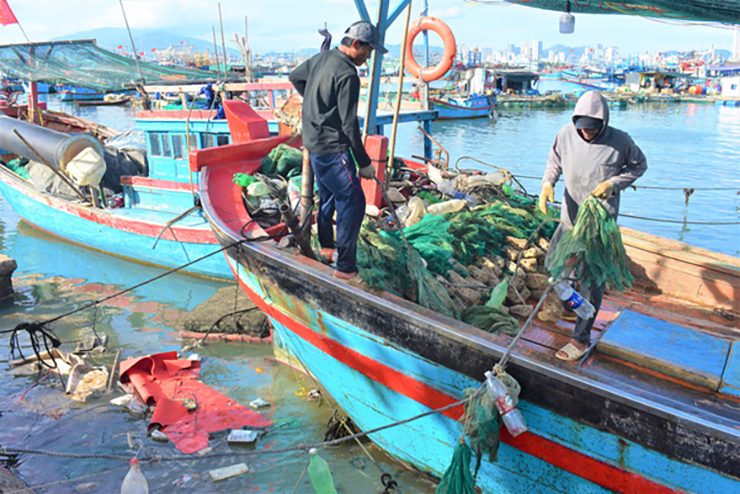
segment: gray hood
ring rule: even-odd
[[[573,123],[580,117],[584,116],[601,119],[604,123],[596,139],[601,135],[609,124],[609,110],[606,100],[600,92],[595,90],[584,93],[579,99],[574,110],[572,119]]]
[[[584,116],[601,119],[605,123],[595,138],[591,142],[584,140],[573,123],[566,124],[557,135],[550,151],[543,181],[553,185],[563,176],[565,187],[561,218],[568,227],[572,225],[580,205],[589,197],[591,192],[603,181],[609,181],[614,189],[614,195],[605,202],[605,207],[616,218],[619,212],[620,193],[644,173],[647,168],[647,162],[642,152],[627,133],[609,126],[609,112],[606,100],[598,91],[591,91],[584,94],[578,101],[572,119]]]

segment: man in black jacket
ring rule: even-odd
[[[360,21],[347,28],[340,47],[319,53],[296,68],[289,76],[290,81],[304,98],[302,114],[303,128],[303,141],[310,154],[310,160],[318,185],[320,197],[318,220],[318,233],[324,259],[332,260],[335,245],[332,221],[335,210],[337,214],[336,268],[334,277],[349,280],[357,276],[356,257],[356,243],[365,212],[365,199],[358,176],[369,180],[375,176],[375,169],[363,146],[357,115],[360,85],[357,68],[366,62],[374,49],[381,53],[388,52],[381,43],[378,30],[368,22]]]

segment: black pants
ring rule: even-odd
[[[594,307],[595,311],[593,316],[587,320],[580,317],[577,318],[573,336],[573,339],[582,344],[586,345],[590,345],[590,333],[601,305],[605,289],[605,284],[603,283],[598,286],[594,283],[587,284],[583,284],[580,293],[583,298],[591,303]]]

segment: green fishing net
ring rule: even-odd
[[[505,236],[504,230],[497,228],[480,213],[469,211],[450,214],[450,226],[448,231],[454,238],[453,244],[456,260],[465,265],[474,264],[477,259],[486,254],[500,254]]]
[[[365,221],[361,228],[357,246],[357,263],[363,281],[371,287],[393,293],[435,311],[455,318],[459,318],[459,311],[443,286],[428,270],[422,257],[415,249],[408,250],[398,232],[380,230],[370,221]]]
[[[262,161],[260,170],[262,174],[271,175],[278,174],[286,178],[290,178],[294,176],[301,175],[302,171],[303,152],[286,144],[280,144],[269,153]]]
[[[443,216],[426,214],[419,223],[404,229],[404,234],[411,245],[416,249],[427,264],[427,268],[432,272],[443,276],[450,268],[450,260],[453,256],[454,249],[453,244],[455,237],[448,232],[450,224]]]
[[[520,327],[518,322],[515,318],[500,310],[492,307],[484,306],[471,306],[462,311],[461,317],[462,321],[468,324],[490,333],[499,332],[513,336],[519,333]]]
[[[445,472],[435,492],[437,494],[475,494],[475,483],[470,470],[471,454],[471,450],[469,446],[463,442],[458,445],[455,449],[451,463]]]
[[[548,259],[547,268],[555,279],[567,274],[573,265],[581,267],[580,278],[583,284],[592,284],[598,286],[606,282],[611,289],[620,292],[631,286],[633,278],[626,266],[626,255],[617,223],[597,198],[590,197],[580,205],[574,227],[565,232],[557,244],[553,253]]]
[[[489,223],[507,235],[523,239],[529,238],[537,229],[543,221],[549,218],[557,218],[558,214],[555,210],[549,209],[546,216],[534,205],[524,206],[513,201],[503,200],[494,200],[487,208],[476,213],[486,219]],[[550,239],[558,225],[552,221],[544,224],[540,230],[540,236]]]

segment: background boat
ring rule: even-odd
[[[430,109],[438,112],[438,119],[458,119],[473,118],[492,117],[496,109],[497,98],[495,94],[483,95],[472,94],[471,96],[458,98],[449,97],[442,99],[429,97]]]

